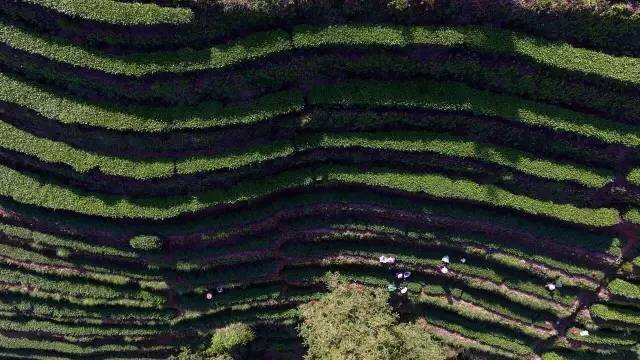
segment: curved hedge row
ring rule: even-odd
[[[576,48],[568,45],[520,35],[514,32],[496,29],[476,27],[445,28],[435,27],[340,26],[321,28],[302,26],[294,29],[292,35],[280,30],[255,34],[226,45],[198,51],[184,50],[173,53],[161,52],[149,54],[136,54],[120,57],[106,57],[81,48],[35,36],[10,25],[4,24],[0,26],[0,40],[7,46],[79,67],[97,70],[107,73],[139,77],[155,73],[172,72],[186,72],[209,69],[217,69],[269,55],[296,49],[312,49],[328,47],[383,48],[399,48],[423,45],[433,45],[455,47],[492,53],[523,56],[537,62],[566,71],[576,71],[612,79],[636,85],[640,82],[639,61],[633,57],[614,56],[587,49]]]
[[[52,10],[66,14],[72,17],[106,23],[125,25],[144,25],[167,24],[182,24],[190,22],[193,18],[193,14],[191,10],[187,8],[178,8],[162,7],[152,3],[129,3],[111,0],[99,0],[88,1],[66,0],[21,0],[30,3],[39,5]]]

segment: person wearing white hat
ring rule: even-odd
[[[554,291],[556,289],[556,285],[552,283],[547,284],[546,286],[550,291]]]
[[[579,334],[581,335],[579,336],[589,336],[589,332],[586,330],[581,330]]]
[[[403,287],[400,291],[401,294],[405,294],[407,291],[408,290],[407,287]]]
[[[446,274],[448,273],[448,271],[447,267],[442,267],[440,270],[441,273]]]
[[[403,273],[403,277],[406,279],[410,277],[411,276],[411,272],[410,271],[406,271]]]
[[[445,256],[441,258],[442,262],[446,263],[450,263],[450,259],[448,255]]]
[[[209,292],[207,292],[205,296],[207,300],[211,300],[213,298],[213,294]]]

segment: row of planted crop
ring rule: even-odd
[[[227,74],[191,76],[181,79],[168,79],[164,77],[150,82],[134,82],[91,73],[82,77],[77,73],[75,67],[66,68],[49,64],[20,55],[7,55],[6,65],[29,78],[43,78],[56,83],[81,96],[95,98],[97,94],[134,99],[140,97],[150,101],[161,99],[171,102],[187,100],[191,103],[196,99],[215,97],[222,89],[229,89],[228,93],[217,95],[236,99],[239,94],[277,90],[288,83],[297,83],[326,74],[330,77],[346,73],[358,77],[369,76],[393,79],[420,76],[443,79],[454,78],[499,91],[547,101],[592,109],[628,122],[638,118],[639,109],[635,108],[635,88],[613,83],[609,80],[588,79],[581,81],[577,73],[562,69],[544,68],[536,61],[530,62],[506,59],[479,60],[480,54],[474,56],[446,46],[424,60],[418,52],[404,51],[397,56],[378,52],[361,54],[357,57],[341,55],[340,50],[334,55],[323,55],[326,50],[317,55],[307,56],[294,55],[281,59],[277,57],[276,62],[265,67],[237,70],[229,69]],[[190,64],[196,55],[189,53],[188,58]],[[234,78],[234,86],[228,87],[230,77]],[[128,59],[122,62],[129,64],[134,60]],[[190,86],[197,81],[198,87]],[[83,88],[87,90],[83,93],[78,91]],[[149,56],[144,56],[145,64]],[[558,92],[559,87],[566,91]]]
[[[444,19],[452,23],[467,23],[475,17],[482,23],[501,25],[536,33],[552,38],[558,38],[614,52],[638,53],[638,42],[633,40],[638,32],[637,12],[631,4],[617,2],[566,4],[544,1],[533,1],[526,3],[488,3],[481,9],[474,6],[462,6],[458,3],[447,1],[434,3],[426,7],[410,3],[391,5],[386,1],[373,1],[361,4],[321,2],[312,4],[302,3],[250,3],[244,4],[209,2],[173,1],[166,7],[150,6],[147,1],[126,2],[108,1],[92,1],[82,2],[51,0],[22,0],[5,4],[2,10],[30,26],[83,43],[96,45],[155,48],[159,46],[197,46],[217,38],[232,36],[279,24],[300,24],[314,18],[314,23],[342,23],[349,19],[358,22],[372,22],[372,17],[378,21],[413,23],[417,18],[422,23],[442,23]],[[194,7],[193,13],[185,6]]]
[[[153,3],[137,2],[126,2],[111,0],[98,0],[80,1],[58,0],[20,0],[18,3],[38,5],[47,9],[67,15],[73,18],[88,20],[108,24],[133,26],[165,24],[184,24],[193,20],[193,13],[191,9],[178,7],[164,7]]]
[[[349,164],[361,167],[383,164],[390,171],[440,173],[452,177],[482,182],[490,176],[494,177],[493,185],[512,193],[559,204],[571,204],[577,207],[597,207],[606,206],[617,198],[612,196],[599,202],[592,201],[599,189],[585,187],[575,183],[543,179],[513,171],[507,168],[429,153],[407,153],[364,148],[342,149],[321,148],[311,151],[298,153],[271,161],[255,163],[253,167],[242,167],[234,171],[224,171],[171,178],[154,179],[144,182],[127,178],[113,178],[94,173],[86,177],[71,171],[61,171],[58,167],[23,158],[14,154],[0,153],[3,163],[8,161],[8,166],[21,168],[25,171],[40,174],[55,175],[59,178],[72,180],[67,184],[74,188],[98,195],[106,195],[125,196],[138,199],[168,195],[173,196],[201,193],[211,188],[226,189],[251,179],[277,176],[280,172],[298,168],[310,168],[329,163]]]
[[[277,197],[266,203],[258,203],[252,208],[228,212],[217,217],[197,220],[182,224],[156,224],[137,228],[137,232],[132,232],[129,236],[160,231],[171,234],[168,246],[178,245],[185,236],[192,239],[189,246],[200,249],[207,244],[216,244],[234,234],[252,236],[253,232],[268,231],[293,220],[300,222],[306,216],[316,216],[320,219],[331,218],[374,219],[378,223],[385,218],[370,217],[369,213],[385,214],[386,221],[390,220],[408,222],[414,226],[427,223],[446,228],[463,228],[473,231],[487,232],[490,228],[500,241],[520,246],[526,250],[544,244],[540,249],[547,250],[557,258],[585,261],[598,268],[614,262],[613,256],[618,256],[618,241],[610,235],[593,233],[558,224],[554,224],[480,207],[452,207],[443,202],[396,196],[392,197],[376,193],[335,188],[330,191],[311,191],[297,195],[291,194],[285,198]],[[3,232],[12,237],[19,243],[37,250],[42,247],[56,251],[61,247],[70,252],[86,254],[92,257],[106,256],[112,259],[137,257],[127,245],[127,249],[94,245],[96,238],[102,238],[120,228],[117,224],[86,217],[72,216],[51,218],[51,213],[46,214],[36,213],[45,224],[63,224],[69,235],[86,239],[84,241],[72,240],[66,235],[56,236],[13,226],[3,226]],[[122,239],[108,237],[101,242],[117,243]]]
[[[474,160],[501,166],[544,179],[573,182],[591,188],[601,188],[613,180],[613,174],[607,171],[542,159],[514,149],[498,147],[444,134],[429,132],[399,131],[368,133],[355,133],[319,134],[296,137],[293,141],[276,141],[270,145],[254,147],[226,155],[189,157],[178,159],[161,158],[140,160],[99,154],[75,148],[64,143],[38,137],[4,122],[0,121],[0,131],[7,136],[0,140],[0,148],[22,153],[46,163],[66,165],[79,173],[99,170],[103,175],[135,180],[148,180],[219,171],[238,171],[249,166],[253,167],[265,162],[282,161],[315,150],[333,151],[343,152],[349,149],[357,150],[361,149],[382,150],[387,152],[432,153],[449,157]]]
[[[217,270],[214,275],[208,276],[204,274],[180,275],[180,282],[186,282],[189,288],[198,290],[202,286],[216,283],[229,285],[235,283],[244,283],[248,280],[264,278],[277,269],[272,266],[269,261],[262,260],[262,263],[252,265],[252,271],[239,273],[238,269],[232,268]],[[51,280],[30,276],[18,272],[6,273],[5,279],[10,282],[24,285],[26,281],[33,286],[37,286],[38,290],[58,291],[57,289],[63,282],[66,296],[74,297],[81,293],[88,297],[95,298],[99,297],[106,298],[116,296],[120,299],[124,299],[125,294],[105,293],[106,288],[100,293],[96,292],[98,285],[83,290],[82,285],[74,282]],[[469,276],[499,283],[508,283],[517,288],[521,287],[525,291],[535,291],[537,296],[548,297],[548,293],[537,290],[539,285],[535,285],[535,281],[528,285],[524,284],[520,276],[512,275],[512,280],[507,280],[506,271],[517,271],[504,266],[500,274],[473,265],[457,264],[451,264],[451,270]],[[364,253],[360,250],[349,250],[347,246],[340,246],[344,250],[336,251],[325,249],[319,245],[314,245],[305,249],[297,245],[282,253],[286,256],[294,255],[298,256],[327,257],[335,256],[335,253],[356,255],[368,258],[375,257],[369,253]],[[422,256],[418,258],[398,255],[408,266],[436,266],[439,262],[435,254],[430,261]],[[570,296],[562,301],[567,304],[571,303]],[[143,295],[147,299],[150,294]],[[560,298],[553,297],[556,301]],[[511,281],[517,278],[519,281]]]
[[[459,245],[442,251],[452,251],[459,252],[461,247],[466,246],[465,250],[469,256],[481,256],[485,260],[505,267],[527,272],[548,281],[557,280],[568,286],[577,286],[589,289],[593,288],[593,281],[581,274],[590,274],[589,270],[572,269],[576,267],[539,256],[535,259],[542,259],[544,263],[548,263],[552,265],[542,265],[529,261],[529,265],[521,264],[522,260],[501,252],[490,251],[486,240],[476,244],[475,248],[465,240],[455,238],[450,241],[457,242],[464,241]],[[196,271],[196,275],[178,275],[181,279],[181,284],[173,288],[181,288],[185,291],[204,282],[208,284],[213,282],[238,281],[245,278],[246,271],[239,271],[233,267],[225,271],[216,270],[214,277],[197,275],[197,271],[207,268],[213,264],[204,259],[196,259],[185,253],[183,258],[176,258],[176,269],[180,271]],[[253,268],[259,272],[265,270],[267,275],[275,269],[268,263],[272,261],[266,254],[261,258],[255,258],[260,261],[266,262],[264,267],[254,265]],[[242,248],[239,255],[247,254],[247,256],[239,258],[242,264],[246,263],[251,255],[246,248],[251,244],[240,244],[236,247]],[[576,275],[565,275],[564,271],[579,271]],[[186,281],[190,285],[187,289],[182,284]],[[234,252],[235,245],[231,245],[229,251]],[[217,258],[216,262],[225,261],[224,258]],[[264,246],[264,242],[260,241],[258,247]],[[488,274],[480,273],[485,277],[492,277]],[[243,277],[234,280],[241,273]],[[338,240],[345,240],[338,237]],[[263,276],[258,273],[258,277]],[[227,266],[230,264],[222,264]]]
[[[211,73],[164,76],[155,76],[141,81],[93,72],[78,72],[75,67],[52,64],[23,54],[10,54],[5,64],[10,71],[20,73],[26,78],[43,80],[67,91],[82,99],[102,100],[195,105],[213,99],[229,101],[244,99],[279,90],[292,84],[303,85],[316,78],[343,78],[347,77],[372,78],[388,80],[424,78],[446,80],[452,78],[482,88],[543,101],[588,109],[623,122],[634,123],[640,116],[640,109],[634,100],[637,96],[635,88],[604,79],[584,79],[575,73],[552,69],[520,59],[497,59],[458,49],[445,47],[430,49],[431,55],[425,59],[418,50],[397,51],[392,53],[370,50],[316,50],[317,54],[297,54],[244,64],[238,69],[228,69]]]
[[[331,46],[374,47],[399,48],[420,45],[454,46],[491,53],[519,55],[567,71],[577,71],[636,84],[640,82],[640,74],[637,69],[639,60],[632,57],[615,56],[591,50],[573,47],[567,44],[540,39],[501,29],[484,27],[414,27],[367,25],[351,25],[320,27],[301,26],[294,29],[292,35],[280,30],[255,34],[231,44],[200,50],[180,50],[176,52],[161,52],[120,57],[106,57],[81,48],[34,35],[11,25],[3,24],[0,28],[0,40],[11,47],[43,56],[79,67],[94,69],[107,73],[137,76],[161,72],[182,72],[206,69],[216,69],[263,56],[294,49],[322,48]]]
[[[392,226],[347,224],[326,224],[331,230],[321,231],[323,222],[314,222],[305,226],[302,230],[292,229],[287,232],[287,238],[283,241],[270,235],[266,239],[259,237],[240,240],[221,249],[211,250],[206,249],[182,250],[175,259],[178,270],[205,270],[222,265],[226,265],[225,256],[262,251],[272,252],[274,246],[288,248],[292,246],[302,249],[309,247],[300,241],[308,241],[305,237],[311,237],[311,241],[318,243],[320,247],[327,242],[348,246],[361,243],[379,246],[392,245],[402,247],[413,246],[417,249],[424,248],[429,254],[435,248],[445,251],[462,252],[486,262],[499,266],[526,272],[548,281],[559,281],[564,285],[594,290],[597,286],[597,279],[602,277],[600,271],[566,263],[533,253],[511,248],[512,244],[498,245],[485,237],[469,235],[465,236],[450,234],[446,232],[420,231],[404,231]],[[498,247],[501,251],[491,250]],[[367,235],[374,231],[376,235]]]
[[[227,206],[258,199],[274,194],[328,184],[376,188],[386,191],[399,191],[446,200],[473,202],[556,219],[568,222],[596,227],[613,226],[621,221],[619,210],[609,208],[581,208],[568,204],[559,204],[515,194],[492,185],[485,185],[466,180],[458,180],[435,174],[404,173],[385,169],[364,171],[351,167],[326,165],[317,167],[286,171],[267,179],[243,181],[228,189],[214,189],[191,196],[150,197],[142,199],[130,199],[114,196],[100,196],[50,182],[44,182],[38,178],[4,166],[0,166],[0,194],[13,199],[19,203],[53,209],[67,210],[82,214],[119,218],[165,219],[222,206]]]
[[[108,354],[112,356],[119,354],[127,358],[142,358],[146,356],[153,358],[166,358],[167,354],[176,350],[181,341],[175,337],[177,334],[170,335],[178,342],[168,345],[164,344],[159,345],[153,341],[139,344],[135,343],[92,345],[77,344],[73,342],[59,340],[53,341],[46,338],[8,337],[0,334],[3,341],[0,344],[0,349],[7,350],[28,350],[32,356],[41,353],[62,355],[66,358],[71,357],[85,358],[91,356],[97,356],[101,358]],[[239,307],[218,315],[215,320],[209,319],[206,325],[200,324],[191,329],[192,334],[197,328],[205,334],[211,331],[212,324],[222,324],[237,320],[247,321],[251,323],[262,322],[278,322],[292,318],[296,314],[290,310],[296,304],[295,300],[281,303],[285,307],[275,308],[268,304],[255,304],[255,306]],[[69,331],[69,328],[58,328],[55,324],[49,330]]]
[[[417,135],[419,130],[430,138],[437,137],[436,133],[444,133],[441,137],[452,141],[472,138],[479,143],[497,144],[506,151],[516,154],[536,153],[543,157],[563,159],[571,158],[577,163],[587,162],[598,167],[611,168],[623,150],[620,146],[583,138],[574,138],[568,134],[511,122],[506,120],[446,111],[435,112],[428,109],[412,108],[405,110],[336,110],[329,103],[313,109],[282,118],[274,114],[246,126],[190,130],[185,133],[170,132],[158,137],[151,137],[136,133],[80,128],[73,124],[49,123],[47,119],[31,118],[20,115],[4,115],[2,128],[17,141],[3,142],[3,148],[32,155],[42,160],[52,162],[59,159],[81,172],[91,167],[104,168],[101,163],[110,162],[121,163],[113,171],[101,170],[105,174],[122,175],[134,160],[137,165],[150,164],[142,167],[138,178],[153,177],[161,177],[173,172],[174,161],[177,176],[197,172],[184,168],[195,163],[214,170],[225,166],[213,166],[214,158],[223,159],[229,168],[234,163],[245,163],[255,155],[245,153],[251,151],[291,153],[296,147],[305,150],[305,141],[323,142],[319,133],[378,132],[400,135],[399,128],[407,133]],[[475,154],[482,160],[513,168],[513,164],[489,155]],[[515,166],[517,170],[534,175],[533,166]],[[42,147],[51,147],[61,154],[49,154]],[[600,176],[611,177],[605,171],[594,169]],[[72,161],[68,158],[81,156],[87,160]],[[629,152],[628,159],[639,157],[635,152]],[[345,137],[341,133],[326,136]],[[365,134],[380,138],[382,135]],[[92,153],[105,154],[98,157]],[[392,127],[399,131],[388,131]],[[462,153],[469,153],[461,148]]]
[[[450,238],[453,242],[440,250],[459,252],[464,249],[468,256],[480,257],[502,268],[508,268],[518,271],[524,271],[548,281],[560,281],[567,286],[578,286],[593,290],[596,285],[589,277],[566,274],[567,270],[577,271],[581,274],[590,274],[593,271],[576,269],[570,265],[537,256],[545,262],[560,267],[555,269],[548,265],[543,265],[532,260],[522,264],[522,259],[506,253],[490,251],[485,240],[474,244],[462,238]],[[267,241],[255,241],[256,244],[244,243],[230,245],[226,251],[232,256],[221,256],[217,250],[215,258],[210,257],[214,254],[209,251],[203,254],[199,254],[200,258],[187,252],[181,255],[175,259],[175,269],[173,269],[173,259],[162,266],[169,267],[174,271],[194,271],[195,275],[179,275],[182,279],[193,278],[188,282],[192,287],[194,283],[213,282],[213,279],[232,281],[234,276],[239,273],[233,268],[223,271],[217,269],[214,276],[200,276],[199,272],[210,267],[229,266],[237,263],[241,264],[258,261],[269,262],[273,261],[269,254],[272,245]],[[323,238],[319,245],[312,246],[299,244],[286,246],[288,250],[293,245],[296,252],[306,248],[310,251],[327,251],[321,244],[334,237],[338,244],[337,248],[348,248],[363,241],[357,237],[351,237],[348,229],[344,237],[341,232],[322,234]],[[59,261],[38,254],[31,260],[41,265],[48,265]],[[420,244],[429,248],[434,246],[441,247],[442,243],[434,239],[434,243]],[[414,243],[396,239],[397,246],[406,246]],[[383,237],[382,239],[374,238],[366,238],[367,244],[371,241],[388,240]],[[5,254],[8,259],[14,259],[13,252]],[[481,277],[491,278],[490,274],[482,272]],[[267,272],[272,271],[272,267],[265,263]],[[89,276],[91,273],[83,273],[80,278]],[[352,244],[344,240],[359,240]],[[428,233],[420,236],[435,236]],[[154,289],[163,289],[167,287],[164,280],[164,287]],[[124,280],[131,281],[126,276]],[[453,243],[460,243],[453,247]],[[494,281],[501,282],[499,278]],[[246,271],[241,273],[246,276]],[[150,263],[156,263],[153,259]],[[54,275],[60,275],[56,271]],[[418,234],[413,234],[414,238]]]
[[[616,144],[636,148],[640,143],[636,126],[615,123],[605,119],[557,107],[474,89],[460,83],[427,81],[399,83],[389,83],[370,81],[357,81],[331,85],[314,87],[308,94],[310,105],[332,106],[339,105],[345,106],[390,107],[412,109],[426,109],[449,112],[456,111],[468,112],[479,115],[501,118],[517,124],[549,128],[571,134],[575,134],[609,144]],[[200,128],[255,124],[273,117],[302,109],[301,94],[292,97],[282,94],[277,98],[269,97],[266,108],[258,102],[246,110],[233,108],[226,112],[214,111],[218,105],[204,104],[179,115],[184,109],[180,107],[171,109],[147,108],[145,112],[124,112],[79,102],[37,89],[3,75],[0,79],[6,85],[0,94],[2,100],[28,108],[48,118],[64,124],[87,125],[110,129],[150,132],[166,131],[174,129]]]

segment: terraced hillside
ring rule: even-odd
[[[300,358],[304,350],[296,334],[297,306],[323,294],[322,274],[331,270],[360,283],[387,288],[398,271],[411,271],[408,286],[413,305],[403,310],[402,320],[420,319],[425,330],[450,347],[502,359],[635,359],[640,327],[640,259],[637,252],[640,229],[640,13],[633,3],[597,1],[315,1],[304,2],[160,0],[4,0],[0,6],[0,359],[167,359],[182,346],[200,343],[218,327],[238,320],[254,325],[259,335],[253,357]],[[393,265],[379,262],[380,256],[395,257]]]

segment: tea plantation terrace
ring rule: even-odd
[[[324,294],[323,274],[334,270],[353,282],[386,289],[410,299],[413,305],[403,320],[419,320],[426,332],[452,348],[499,359],[632,359],[640,336],[640,256],[640,41],[640,16],[624,4],[607,4],[603,13],[522,4],[498,5],[512,17],[502,23],[474,7],[394,8],[379,2],[379,17],[367,17],[364,10],[335,5],[335,18],[312,17],[315,6],[275,10],[215,1],[12,0],[0,6],[0,359],[166,359],[184,347],[205,342],[216,328],[238,321],[253,325],[259,341],[281,355],[299,356],[303,350],[296,331],[299,306]],[[396,273],[407,274],[405,293],[392,287]],[[602,37],[591,32],[587,25],[602,26]],[[567,32],[562,17],[576,21]],[[442,21],[446,8],[455,12],[448,21]]]

